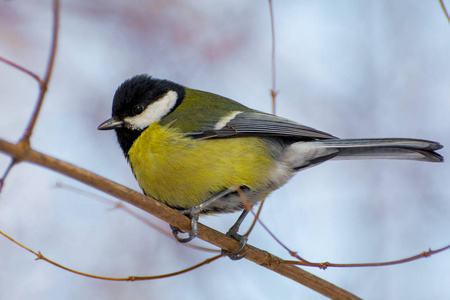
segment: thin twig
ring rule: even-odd
[[[273,11],[272,2],[273,1],[269,0],[269,7],[271,27],[271,36],[272,38],[271,43],[272,47],[271,52],[271,67],[272,83],[272,87],[270,91],[272,100],[272,112],[275,116],[276,112],[276,98],[277,94],[276,89],[276,73],[275,50],[275,31]],[[264,205],[265,197],[261,202],[256,215],[252,212],[254,218],[249,229],[243,236],[249,236],[259,218],[261,212]],[[247,210],[251,211],[251,206],[247,200],[241,189],[240,189],[238,185],[237,190]]]
[[[13,166],[15,165],[15,161],[13,158],[10,163],[6,169],[3,175],[0,180],[0,194],[2,190],[3,189],[4,183]]]
[[[32,134],[42,106],[48,87],[49,82],[52,74],[56,54],[58,39],[59,26],[60,4],[59,0],[53,0],[53,22],[51,44],[51,48],[47,65],[44,77],[40,84],[40,91],[37,103],[32,116],[25,132],[25,133],[20,142],[29,145],[29,140]]]
[[[291,250],[280,241],[268,228],[262,221],[259,217],[257,220],[261,225],[277,243],[283,247],[290,255],[298,259],[299,261],[284,260],[283,263],[305,266],[312,267],[317,267],[324,270],[329,267],[366,267],[385,266],[399,264],[408,262],[422,258],[425,258],[443,251],[450,249],[450,245],[434,250],[430,249],[419,254],[406,258],[393,261],[376,263],[349,263],[341,264],[343,263],[320,262],[311,262],[306,260],[299,256],[298,256],[297,252]]]
[[[284,263],[299,265],[306,266],[311,266],[320,265],[322,269],[326,269],[328,267],[372,267],[387,266],[399,264],[409,262],[423,258],[426,258],[430,256],[446,250],[450,249],[450,245],[443,247],[436,250],[432,250],[430,249],[419,254],[406,258],[387,262],[373,263],[351,263],[343,264],[326,262],[322,263],[316,263],[306,264],[301,262],[295,261],[284,261]]]
[[[200,263],[185,269],[167,274],[151,276],[132,276],[119,278],[113,277],[109,277],[94,275],[74,270],[70,268],[64,266],[56,262],[45,257],[40,251],[36,252],[25,246],[14,239],[8,235],[1,231],[0,230],[0,234],[4,236],[10,240],[14,243],[37,256],[36,260],[42,260],[64,270],[83,276],[91,278],[112,281],[127,281],[152,280],[166,278],[176,276],[193,270],[210,263],[219,258],[223,257],[221,254],[207,259]]]
[[[306,264],[311,265],[311,263],[304,259],[300,257],[297,253],[292,251],[279,240],[268,228],[264,223],[260,220],[259,215],[261,211],[262,205],[264,200],[263,200],[259,209],[258,210],[257,214],[254,213],[251,206],[242,190],[238,187],[237,190],[238,193],[243,202],[245,208],[249,211],[254,215],[254,219],[252,225],[249,230],[246,234],[243,235],[248,236],[253,228],[256,222],[259,222],[261,225],[270,236],[280,245],[294,257]]]
[[[13,62],[2,57],[0,57],[0,61],[1,61],[11,66],[16,69],[25,73],[33,78],[37,81],[40,86],[42,86],[43,82],[40,77],[36,74],[25,68]]]
[[[4,185],[7,177],[13,167],[20,162],[22,158],[30,148],[30,139],[41,109],[45,97],[52,72],[57,49],[59,25],[60,4],[59,0],[53,0],[53,22],[52,33],[51,48],[44,78],[43,80],[36,74],[17,64],[4,58],[0,58],[0,60],[21,71],[24,72],[33,78],[38,81],[40,89],[37,103],[25,132],[18,144],[20,148],[20,156],[19,154],[14,157],[0,180],[0,193]]]
[[[271,33],[272,41],[271,39],[272,46],[271,53],[271,65],[272,83],[272,87],[270,93],[271,93],[272,103],[272,112],[275,116],[276,112],[276,97],[278,93],[276,87],[276,64],[275,57],[276,59],[275,51],[276,47],[275,38],[275,33],[274,18],[272,2],[273,1],[269,0],[270,21],[271,23]]]
[[[446,16],[448,21],[450,22],[450,17],[448,13],[444,4],[443,0],[439,0],[442,8]]]
[[[278,239],[269,229],[262,221],[259,217],[258,220],[258,221],[267,233],[281,246],[292,256],[296,258],[306,265],[311,266],[315,264],[313,263],[312,263],[301,257],[295,252],[291,250]],[[319,266],[317,263],[316,266]]]
[[[251,225],[248,230],[244,235],[245,236],[249,236],[249,235],[253,229],[259,219],[260,214],[262,210],[262,208],[266,199],[265,197],[261,202],[256,214],[255,213],[254,218],[251,224]]]
[[[105,198],[98,195],[67,184],[58,182],[55,186],[61,188],[80,194],[83,194],[89,198],[94,199],[112,206],[116,209],[120,209],[124,211],[130,215],[141,221],[150,227],[168,237],[172,240],[176,242],[175,238],[174,238],[172,233],[168,231],[163,229],[146,218],[135,212],[128,207],[121,201],[114,202],[114,201]],[[180,243],[184,246],[190,248],[207,252],[221,252],[221,250],[204,247],[193,244],[187,243]]]
[[[130,276],[129,279],[130,281],[145,280],[154,279],[158,279],[170,277],[182,274],[198,268],[222,257],[224,257],[220,254],[205,260],[202,262],[198,264],[180,271],[175,272],[167,274],[155,276],[146,276],[142,277],[134,276]]]

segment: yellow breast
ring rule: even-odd
[[[146,194],[172,207],[185,208],[190,208],[203,202],[224,189],[240,186],[245,186],[253,190],[264,188],[270,184],[269,176],[275,169],[275,164],[270,156],[270,152],[266,143],[261,139],[250,137],[223,139],[196,140],[186,137],[176,129],[161,126],[156,122],[147,128],[133,144],[128,153],[129,161],[139,184]]]

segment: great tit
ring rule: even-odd
[[[320,164],[328,160],[373,159],[401,159],[431,162],[442,162],[444,157],[433,151],[443,148],[439,143],[427,140],[400,138],[339,139],[332,135],[277,116],[254,110],[230,99],[214,94],[185,87],[171,81],[159,79],[143,74],[131,78],[122,83],[115,92],[112,108],[112,117],[101,124],[99,130],[115,129],[118,141],[140,186],[145,194],[191,217],[191,231],[188,238],[179,238],[177,229],[172,227],[174,235],[181,242],[191,241],[198,233],[197,226],[199,215],[243,211],[242,215],[227,234],[238,239],[242,237],[236,233],[247,212],[243,197],[252,206],[283,185],[298,171]]]

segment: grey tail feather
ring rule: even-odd
[[[338,150],[338,154],[329,159],[336,160],[369,159],[396,159],[413,160],[431,162],[443,162],[443,157],[434,151],[439,149],[443,146],[436,142],[425,140],[402,138],[381,138],[379,139],[332,139],[316,141],[312,142],[317,144],[317,146],[323,149],[328,148]]]

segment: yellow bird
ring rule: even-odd
[[[192,228],[188,238],[179,237],[179,229],[172,227],[174,235],[180,242],[188,242],[198,235],[197,223],[199,215],[243,211],[242,215],[228,233],[245,245],[246,239],[237,234],[240,225],[248,212],[245,208],[242,199],[237,192],[237,188],[241,189],[250,205],[254,205],[283,185],[297,172],[329,160],[372,159],[401,159],[431,162],[441,162],[444,158],[434,151],[443,148],[439,143],[425,140],[401,138],[340,139],[329,134],[286,119],[252,109],[232,100],[212,93],[191,89],[170,81],[158,79],[147,75],[139,75],[123,82],[115,92],[112,109],[112,117],[98,126],[99,130],[115,129],[118,141],[140,186],[145,194],[189,216]]]

